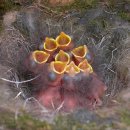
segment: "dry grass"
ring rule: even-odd
[[[129,58],[130,51],[128,47],[129,43],[129,39],[124,40],[120,46],[115,46],[111,51],[109,48],[111,44],[110,40],[111,42],[112,35],[111,33],[113,29],[108,30],[110,33],[105,34],[107,35],[101,35],[101,37],[99,41],[95,41],[94,38],[87,35],[85,28],[81,26],[75,26],[74,24],[76,20],[77,19],[71,19],[71,15],[67,15],[64,19],[60,19],[58,23],[52,19],[47,19],[44,24],[48,27],[49,36],[53,36],[54,37],[60,33],[62,31],[64,31],[70,35],[73,39],[77,47],[79,44],[83,44],[86,43],[90,49],[90,50],[94,52],[95,56],[95,61],[93,64],[93,66],[95,70],[103,80],[106,84],[108,87],[108,89],[104,97],[104,104],[107,104],[111,98],[115,96],[123,89],[128,86],[128,79],[129,73],[124,73],[124,68],[130,69],[129,68]],[[12,71],[11,72],[9,78],[3,77],[1,77],[1,81],[2,80],[9,83],[9,85],[13,86],[17,92],[15,99],[21,98],[21,97],[25,99],[24,101],[23,107],[24,109],[28,109],[29,112],[35,110],[34,115],[40,113],[40,117],[44,115],[44,116],[47,115],[46,119],[51,118],[57,113],[62,106],[62,104],[52,112],[49,111],[43,106],[31,95],[31,91],[29,87],[28,86],[27,82],[31,81],[38,77],[31,77],[29,74],[25,76],[22,71],[23,71],[22,65],[23,61],[28,54],[37,45],[27,42],[26,40],[23,36],[18,30],[13,27],[9,27],[5,29],[0,38],[0,63],[1,65],[10,67]],[[37,108],[40,112],[36,112],[36,108],[32,108],[30,111],[27,106],[30,106],[30,102],[34,101],[36,105],[37,103],[39,108]],[[49,112],[50,116],[45,114]],[[126,53],[127,55],[128,57],[126,57]]]

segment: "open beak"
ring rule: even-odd
[[[43,51],[42,51],[37,50],[33,52],[32,55],[33,60],[37,63],[40,64],[46,63],[48,59],[50,56],[51,55]]]
[[[91,73],[93,72],[93,70],[92,66],[88,63],[87,59],[85,59],[81,62],[80,62],[78,66],[82,72],[86,72]]]
[[[66,64],[64,62],[58,61],[54,61],[50,63],[51,70],[55,72],[57,74],[63,74],[65,72]]]
[[[65,50],[70,49],[72,46],[72,42],[70,41],[72,41],[70,36],[66,34],[63,32],[62,31],[58,37],[57,35],[56,41],[59,48]]]
[[[80,72],[80,68],[79,70],[78,65],[77,67],[73,61],[71,61],[69,65],[66,66],[66,71],[65,72],[69,74],[69,75],[73,77],[74,76]]]
[[[59,61],[63,62],[67,64],[70,62],[70,58],[69,54],[65,52],[62,50],[58,51],[60,52],[55,56],[55,61]]]
[[[86,55],[88,50],[86,45],[82,45],[84,46],[80,46],[72,50],[71,52],[77,61],[80,62],[84,60],[82,59],[84,59]]]
[[[44,49],[48,52],[50,53],[51,52],[55,51],[57,48],[58,47],[55,39],[46,37],[44,44]]]

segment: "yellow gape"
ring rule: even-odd
[[[86,45],[82,45],[84,46],[80,46],[78,47],[73,49],[71,52],[76,59],[77,60],[80,62],[84,59],[88,51],[88,50]]]
[[[71,44],[71,37],[63,32],[62,31],[58,37],[57,35],[56,42],[58,46],[58,47],[63,49],[67,47]]]
[[[59,61],[63,62],[67,64],[70,62],[70,58],[69,54],[65,52],[62,50],[58,51],[60,52],[55,56],[55,61]]]
[[[92,66],[88,63],[87,59],[85,59],[81,62],[80,62],[78,66],[82,72],[86,72],[91,73],[93,72],[93,70]]]
[[[40,64],[46,63],[48,59],[50,56],[51,55],[43,51],[42,51],[37,50],[33,52],[32,55],[33,60],[37,63]]]
[[[66,66],[66,71],[65,72],[69,74],[69,75],[73,77],[74,76],[80,72],[80,70],[75,64],[72,60],[70,64]]]
[[[51,70],[58,74],[63,74],[65,72],[66,64],[64,62],[58,61],[54,61],[50,63],[50,66]]]
[[[52,52],[56,50],[57,48],[58,47],[55,39],[46,37],[44,44],[44,49],[48,52]]]

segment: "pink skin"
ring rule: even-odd
[[[59,89],[57,88],[50,87],[46,90],[42,91],[38,94],[38,99],[44,106],[48,108],[53,109],[53,105],[52,105],[53,103],[56,108],[57,108],[60,103],[61,105],[62,100],[61,102],[61,96],[59,92]]]
[[[66,74],[60,74],[62,75],[57,74],[51,70],[50,69],[50,62],[54,60],[56,55],[59,51],[60,48],[50,53],[51,55],[47,61],[46,63],[40,64],[36,63],[32,57],[32,53],[28,56],[24,62],[24,64],[23,68],[25,68],[25,72],[29,70],[34,77],[40,74],[40,76],[31,82],[36,89],[34,93],[35,93],[37,98],[45,107],[51,109],[55,109],[52,107],[58,108],[60,104],[64,101],[63,107],[62,109],[68,112],[68,111],[72,111],[80,107],[92,109],[98,106],[102,105],[101,97],[102,97],[104,93],[107,88],[106,86],[101,80],[95,73],[89,74],[84,73],[80,73],[72,77],[65,73]],[[75,62],[76,66],[77,64],[78,66],[79,62],[70,52],[74,47],[74,43],[73,42],[66,47],[63,47],[63,50],[68,51],[66,52],[70,55],[70,59]],[[87,56],[84,58],[88,59],[88,62],[92,64],[94,56],[93,54],[89,52]]]
[[[86,90],[85,94],[79,94],[79,92],[76,92],[74,88],[74,84],[72,83],[72,79],[70,80],[71,84],[69,82],[63,86],[58,85],[60,86],[59,87],[53,86],[52,88],[52,85],[47,87],[47,89],[39,93],[38,98],[42,104],[48,108],[52,108],[52,100],[55,106],[56,106],[60,105],[63,100],[64,102],[63,109],[66,111],[72,111],[80,107],[86,107],[90,109],[94,109],[97,105],[98,106],[102,105],[102,102],[100,98],[103,96],[104,92],[107,88],[105,85],[98,77],[94,72],[93,74],[91,74],[92,79],[88,85],[86,89]],[[61,93],[61,86],[63,91]],[[57,82],[59,85],[60,80]],[[53,85],[53,82],[52,83]],[[79,104],[81,105],[78,105]]]
[[[101,106],[102,104],[102,102],[100,98],[102,97],[104,93],[107,89],[106,85],[101,81],[95,73],[94,74],[93,72],[92,77],[93,78],[89,85],[89,88],[87,92],[87,96],[86,97],[90,100],[92,101],[93,107],[97,106]]]
[[[72,111],[76,109],[77,107],[77,105],[76,94],[72,92],[67,91],[69,92],[65,91],[67,92],[64,92],[64,96],[63,99],[64,103],[63,108],[65,111]]]
[[[64,103],[63,108],[68,111],[73,110],[79,107],[79,106],[77,105],[81,103],[84,108],[85,105],[88,109],[89,106],[91,108],[89,109],[94,108],[97,106],[100,106],[102,103],[101,99],[100,99],[103,95],[105,91],[107,88],[105,85],[95,73],[90,74],[89,76],[93,78],[92,79],[88,84],[88,86],[85,82],[86,86],[86,92],[84,93],[85,94],[80,96],[76,93],[77,89],[76,91],[75,86],[76,83],[78,87],[79,85],[79,91],[81,90],[80,86],[82,82],[82,80],[78,85],[76,82],[72,77],[70,78],[69,76],[69,79],[63,80],[63,76],[67,76],[65,75],[56,75],[56,78],[53,80],[49,80],[48,76],[49,72],[48,65],[49,67],[49,63],[43,64],[38,64],[32,61],[30,57],[30,55],[25,61],[25,66],[27,70],[31,71],[34,75],[34,76],[40,74],[41,72],[41,76],[33,81],[32,80],[32,84],[40,85],[39,89],[40,91],[37,95],[38,100],[45,106],[48,108],[52,109],[52,101],[56,108],[57,107],[64,101]],[[63,93],[59,92],[61,91],[61,87],[65,92]],[[81,80],[83,75],[81,73]],[[85,104],[85,100],[86,98],[86,102]],[[84,81],[86,80],[85,78]]]

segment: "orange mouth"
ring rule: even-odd
[[[80,63],[78,66],[82,72],[90,71],[88,72],[91,73],[93,72],[93,68],[92,67],[88,62],[86,59],[81,62]]]
[[[64,62],[58,61],[55,61],[51,62],[50,66],[53,71],[58,74],[63,74],[65,72],[66,64]]]
[[[84,58],[85,58],[86,55],[88,50],[86,45],[82,45],[84,46],[80,46],[72,50],[71,52],[78,61]]]
[[[66,71],[65,72],[69,74],[69,75],[73,77],[74,76],[80,72],[80,70],[75,64],[72,60],[71,62],[68,66],[67,64]]]
[[[44,49],[49,52],[55,51],[57,48],[58,47],[56,42],[55,39],[46,37],[44,44]]]
[[[69,45],[71,42],[71,37],[63,32],[59,33],[61,34],[56,38],[57,45],[60,47],[65,47],[69,46]]]
[[[43,51],[42,51],[37,50],[33,52],[32,55],[33,58],[36,63],[41,64],[46,63],[50,55],[50,54],[47,53]]]
[[[58,51],[60,52],[55,56],[55,61],[59,61],[63,62],[67,64],[70,62],[70,58],[69,54],[65,52],[62,50]]]

